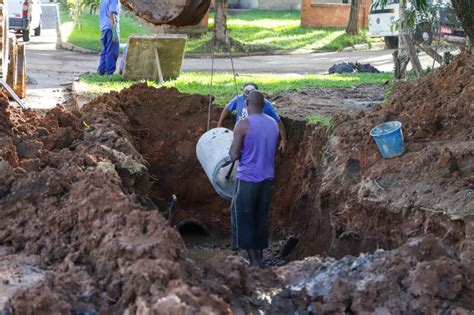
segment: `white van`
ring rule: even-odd
[[[456,43],[464,42],[465,38],[465,33],[451,6],[451,0],[442,0],[437,15],[438,21],[429,21],[421,19],[417,19],[416,24],[412,32],[413,37],[415,41],[430,44],[434,38]],[[399,0],[388,0],[387,5],[383,7],[372,7],[368,19],[368,37],[384,37],[387,48],[395,50],[398,46],[398,31],[395,25],[399,18]],[[407,7],[410,8],[410,0],[408,0]],[[431,2],[434,0],[427,0]]]
[[[388,0],[386,5],[383,8],[379,7],[372,8],[368,17],[368,36],[373,37],[384,37],[387,48],[393,49],[398,47],[398,30],[396,30],[395,25],[396,22],[399,18],[399,0]]]
[[[39,36],[41,33],[42,19],[42,15],[41,0],[7,0],[8,9],[9,15],[9,29],[13,30],[17,33],[22,35],[23,41],[28,42],[30,39],[30,32],[33,31],[35,36]]]

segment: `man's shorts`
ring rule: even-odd
[[[266,180],[258,183],[246,182],[238,179],[232,202],[231,222],[232,224],[232,238],[233,248],[248,249],[263,249],[268,247],[268,211],[272,196],[274,187],[274,180]]]

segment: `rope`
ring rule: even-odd
[[[207,130],[210,130],[212,99],[213,80],[214,74],[215,49],[216,47],[216,30],[214,27],[214,33],[212,45],[212,50],[211,73],[209,93],[208,110]],[[230,59],[232,68],[233,78],[236,96],[239,94],[236,77],[237,77],[235,69],[232,51],[232,44],[230,39],[228,43],[226,43],[229,54]]]
[[[209,91],[208,110],[207,130],[210,130],[211,115],[212,95],[213,82],[214,70],[215,51],[216,41],[215,30],[214,32],[214,36],[212,46],[212,53],[211,70],[210,87]]]
[[[234,65],[232,50],[232,43],[230,39],[229,40],[229,45],[228,49],[231,62],[232,70],[233,74],[234,84],[236,93],[236,97],[239,93],[238,92],[238,89],[236,77],[236,73]]]

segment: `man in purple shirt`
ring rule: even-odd
[[[233,247],[247,250],[251,267],[263,267],[263,249],[268,247],[268,230],[267,226],[268,210],[272,196],[274,184],[275,158],[279,140],[279,130],[277,122],[269,116],[263,113],[264,105],[264,95],[256,90],[249,93],[247,101],[248,116],[237,123],[234,130],[234,138],[229,153],[232,161],[239,160],[236,190],[233,197],[231,209],[231,215]]]

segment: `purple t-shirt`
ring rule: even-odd
[[[279,133],[277,122],[272,118],[265,114],[251,114],[246,119],[249,124],[247,133],[244,139],[241,150],[238,169],[237,178],[244,181],[255,183],[274,178],[275,158],[277,148]]]

